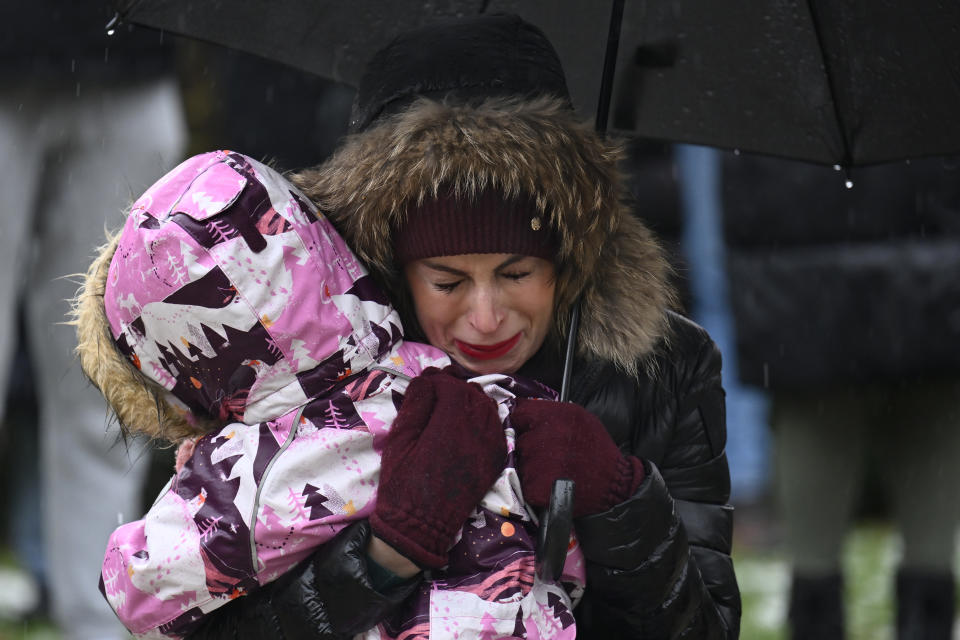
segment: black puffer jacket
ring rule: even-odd
[[[408,336],[417,338],[417,328],[393,254],[392,235],[409,205],[451,187],[469,198],[492,186],[507,194],[529,196],[558,240],[555,326],[546,345],[519,373],[558,388],[559,353],[571,309],[580,299],[582,312],[571,398],[599,416],[620,448],[645,460],[649,473],[633,497],[605,513],[581,518],[574,524],[588,564],[586,595],[576,610],[579,638],[728,639],[739,637],[740,597],[730,555],[732,529],[719,351],[702,329],[670,311],[674,298],[663,253],[655,238],[624,202],[619,167],[620,147],[600,138],[570,110],[559,65],[542,34],[514,17],[486,17],[401,38],[371,62],[372,84],[360,86],[354,133],[323,166],[291,177],[317,203],[387,291],[395,292]],[[249,617],[275,619],[285,638],[340,638],[375,623],[404,596],[402,584],[382,597],[371,589],[365,558],[341,548],[362,549],[368,531],[358,527],[311,559],[304,571],[236,603],[208,624],[208,638],[249,638]]]
[[[726,438],[724,394],[720,381],[720,353],[702,328],[679,316],[670,316],[671,345],[653,357],[657,375],[641,377],[639,383],[601,362],[579,364],[571,399],[600,417],[620,448],[648,461],[653,472],[631,499],[608,512],[580,519],[575,526],[589,564],[586,596],[576,611],[580,638],[738,638],[741,601],[730,556],[733,509],[727,505],[729,477],[724,449]]]

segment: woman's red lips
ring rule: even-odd
[[[466,355],[474,359],[481,360],[490,360],[501,357],[506,354],[514,347],[521,337],[520,331],[516,335],[502,342],[490,345],[477,345],[463,342],[459,340],[455,340],[457,347]]]

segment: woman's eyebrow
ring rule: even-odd
[[[500,271],[524,259],[527,256],[516,254],[506,259],[506,260],[496,267],[496,271]]]
[[[424,259],[423,264],[429,269],[445,273],[462,277],[467,276],[466,272],[440,263],[434,262],[428,259]],[[526,256],[519,254],[511,256],[495,267],[495,271],[500,271],[518,262],[523,260]]]
[[[429,260],[424,260],[423,263],[427,268],[437,271],[459,276],[466,276],[465,272],[442,264],[433,262]]]

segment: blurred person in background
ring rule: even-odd
[[[903,545],[895,580],[897,639],[950,639],[954,622],[955,585],[953,567],[959,504],[954,493],[960,481],[960,435],[957,399],[960,383],[960,166],[955,160],[931,159],[853,170],[853,188],[846,188],[843,175],[819,165],[729,154],[724,159],[724,193],[732,299],[735,312],[741,374],[747,382],[771,390],[779,508],[793,573],[789,606],[789,626],[792,638],[826,640],[845,637],[841,550],[868,476],[887,495]]]
[[[624,165],[628,186],[636,203],[637,213],[645,220],[662,241],[670,259],[681,300],[690,317],[708,331],[723,355],[723,371],[728,431],[726,453],[730,463],[731,501],[737,509],[737,537],[750,545],[770,542],[768,505],[770,490],[770,439],[768,433],[769,399],[760,389],[742,384],[739,376],[724,246],[721,165],[721,154],[716,149],[686,144],[672,144],[636,138],[630,141]],[[629,133],[636,128],[636,106],[642,98],[635,66],[627,65],[619,68],[612,115],[613,130]]]
[[[139,447],[116,442],[119,433],[108,426],[106,406],[73,361],[74,332],[63,324],[77,282],[65,276],[84,271],[94,246],[103,242],[105,226],[115,224],[133,197],[182,157],[186,139],[178,86],[174,78],[171,51],[159,32],[122,30],[110,39],[103,28],[111,16],[107,3],[89,1],[66,3],[47,1],[4,6],[0,14],[5,30],[0,61],[0,152],[3,158],[0,187],[4,197],[0,238],[0,301],[5,312],[0,324],[0,389],[7,389],[8,376],[24,375],[9,366],[16,344],[18,311],[22,306],[39,407],[40,478],[43,525],[33,535],[44,540],[44,562],[52,616],[67,639],[98,640],[127,636],[95,587],[105,542],[119,518],[133,518],[141,512],[140,490],[146,459]],[[116,211],[116,219],[104,220],[104,211]],[[13,513],[12,519],[30,518],[30,513]],[[35,500],[18,502],[37,507]]]
[[[723,227],[724,219],[722,196],[721,153],[716,149],[692,145],[674,145],[674,158],[678,172],[683,226],[680,243],[689,290],[691,317],[709,332],[722,352],[728,429],[727,453],[731,475],[731,501],[737,508],[737,532],[746,542],[761,543],[765,532],[760,517],[770,489],[769,472],[770,443],[768,428],[769,399],[760,389],[741,383],[736,349],[733,311],[731,307]],[[747,529],[742,526],[747,513],[752,521]]]
[[[355,92],[354,88],[287,65],[251,54],[196,40],[184,39],[177,46],[178,65],[190,133],[189,156],[215,149],[238,149],[282,172],[316,164],[326,159],[346,132]],[[152,30],[141,28],[137,32]]]

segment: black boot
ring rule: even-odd
[[[901,568],[896,577],[897,625],[897,640],[951,640],[954,621],[955,599],[955,581],[952,572]]]
[[[792,580],[789,605],[789,616],[790,638],[794,640],[844,640],[843,590],[843,581],[839,573],[813,577],[799,575],[795,573]]]

